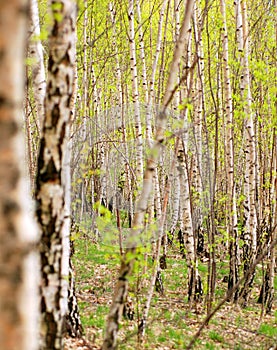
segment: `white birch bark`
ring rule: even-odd
[[[70,104],[70,111],[71,115],[70,128],[68,128],[68,134],[64,136],[67,144],[63,160],[62,180],[65,185],[64,187],[65,193],[65,216],[63,230],[62,234],[64,251],[62,262],[62,274],[64,277],[63,285],[62,286],[63,290],[62,294],[64,295],[68,292],[68,302],[66,324],[67,333],[73,337],[80,337],[83,331],[79,312],[79,308],[76,296],[75,285],[75,273],[71,258],[71,253],[72,249],[70,241],[72,223],[71,202],[71,170],[72,148],[72,123],[74,120],[76,112],[76,106],[78,83],[78,75],[76,54],[77,32],[75,27],[73,38],[74,56],[74,75],[72,87],[72,94]]]
[[[203,137],[202,133],[203,123],[203,114],[204,112],[203,107],[205,104],[205,95],[204,91],[205,87],[204,64],[204,58],[202,36],[200,25],[201,25],[199,10],[197,3],[195,3],[194,20],[194,31],[198,63],[197,67],[198,77],[195,82],[196,86],[195,90],[196,92],[196,110],[194,122],[194,128],[196,148],[196,169],[194,169],[194,183],[196,190],[198,194],[203,193],[202,182],[202,163],[203,151],[202,147]],[[202,225],[201,221],[199,224]]]
[[[88,117],[87,112],[88,87],[88,83],[87,78],[88,78],[87,69],[88,64],[87,63],[87,38],[88,16],[88,8],[87,10],[88,5],[87,0],[84,0],[84,7],[83,28],[83,52],[82,73],[82,101],[81,110],[83,115],[82,122],[82,135],[84,143],[85,144],[86,143],[87,133],[87,121]]]
[[[158,24],[158,30],[156,46],[153,63],[152,62],[151,75],[149,85],[148,99],[147,103],[146,114],[146,138],[148,147],[151,147],[152,143],[152,125],[153,121],[152,116],[154,112],[155,100],[155,88],[156,76],[161,47],[162,41],[162,29],[163,25],[165,8],[168,0],[164,0],[161,7]]]
[[[250,80],[249,61],[249,35],[247,13],[246,1],[238,0],[234,2],[236,11],[238,47],[238,50],[243,52],[241,59],[242,70],[241,83],[240,88],[242,101],[245,101],[244,105],[245,119],[245,166],[244,188],[245,200],[244,204],[245,210],[244,240],[243,253],[244,272],[246,272],[251,265],[255,258],[257,243],[257,220],[255,196],[256,186],[256,147],[254,127],[252,107],[252,100]],[[254,274],[253,273],[246,279],[241,293],[241,297],[243,305],[247,305],[251,290]]]
[[[223,60],[223,75],[224,79],[223,83],[225,100],[224,101],[225,111],[227,120],[226,121],[226,162],[227,184],[227,191],[228,195],[227,204],[228,211],[227,220],[227,228],[229,239],[230,269],[228,285],[228,289],[231,289],[237,282],[239,278],[239,256],[238,233],[237,223],[238,224],[236,201],[236,192],[234,172],[234,120],[233,113],[232,90],[230,76],[229,59],[228,36],[226,20],[226,7],[225,0],[220,0],[220,8],[223,21],[222,32]],[[235,292],[234,299],[238,298]]]
[[[65,158],[69,155],[67,140],[69,132],[71,117],[71,101],[74,83],[75,45],[74,33],[75,29],[75,3],[70,0],[62,0],[49,3],[52,14],[53,23],[49,35],[49,55],[48,76],[45,106],[45,116],[39,154],[36,196],[37,202],[37,216],[42,234],[40,249],[42,266],[41,297],[41,349],[63,349],[63,328],[67,311],[68,283],[68,264],[69,230],[70,223],[69,212],[69,164],[70,160]],[[66,162],[66,169],[62,168]]]
[[[139,27],[138,31],[139,35],[139,46],[140,56],[140,60],[142,64],[141,80],[142,82],[143,88],[145,95],[145,102],[147,105],[148,95],[148,85],[147,72],[145,55],[145,51],[143,25],[141,19],[141,14],[140,1],[136,0],[137,18],[138,25]]]
[[[39,130],[40,134],[42,129],[44,114],[44,103],[46,88],[46,77],[44,64],[44,60],[43,47],[40,38],[40,29],[39,16],[38,5],[37,0],[31,0],[30,9],[30,35],[28,51],[29,55],[31,59],[31,64],[33,84],[33,90],[37,113],[38,118],[37,118]]]
[[[142,130],[140,110],[139,91],[137,62],[136,51],[135,31],[134,20],[134,6],[134,0],[129,0],[128,16],[129,20],[129,34],[130,56],[130,64],[132,80],[132,98],[134,110],[135,133],[136,139],[136,179],[138,187],[140,187],[141,182],[143,175],[143,149]]]
[[[28,2],[24,0],[17,0],[13,1],[0,1],[0,8],[0,133],[0,264],[0,342],[1,350],[38,350],[38,306],[39,260],[35,248],[38,238],[38,231],[32,219],[31,202],[28,191],[28,183],[26,175],[24,141],[22,133],[22,113],[24,86],[24,63],[27,37],[28,14]]]
[[[120,125],[122,132],[122,139],[124,151],[124,154],[128,156],[129,152],[126,135],[125,114],[124,102],[122,84],[122,77],[121,68],[119,63],[119,59],[117,43],[116,38],[117,34],[116,27],[116,12],[111,2],[109,6],[110,8],[111,18],[113,26],[113,45],[116,57],[116,83],[118,94],[118,107],[120,111],[121,120],[119,125]],[[129,203],[129,210],[130,224],[133,218],[134,209],[131,180],[132,176],[130,169],[131,165],[129,160],[129,162],[125,160],[125,164],[124,168],[126,176],[126,185],[125,196]]]

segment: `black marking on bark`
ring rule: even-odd
[[[54,69],[53,70],[52,72],[54,76],[55,74],[55,76],[58,75],[59,71],[59,67],[57,67]]]
[[[44,154],[45,144],[45,142],[46,144],[44,135],[41,139],[40,144],[40,148],[38,158],[38,172],[39,174],[42,168],[43,168],[44,160],[43,154]],[[36,185],[37,191],[39,190],[40,186],[40,176],[37,176],[36,181],[37,182]]]
[[[70,78],[69,74],[66,74],[65,81],[66,79],[66,84],[69,88],[70,84]]]
[[[48,61],[48,71],[51,72],[52,72],[52,68],[54,65],[54,61],[52,55],[50,55]],[[52,87],[52,83],[50,79],[49,84],[49,88],[51,83],[51,89]]]
[[[58,310],[60,307],[60,302],[59,304],[61,297],[61,286],[59,286],[56,294],[55,295],[55,305]],[[58,267],[59,265],[59,275],[61,275],[61,258],[57,259],[59,260]]]
[[[52,91],[50,90],[52,90],[52,85],[53,87],[51,79],[48,84],[48,90]],[[50,61],[50,58],[49,59]]]
[[[17,202],[11,199],[12,200],[8,200],[3,203],[3,214],[6,216],[10,216],[15,214],[19,212],[20,210],[19,206]]]
[[[75,287],[74,269],[72,261],[72,257],[74,253],[74,243],[72,240],[70,243],[70,247],[69,270],[69,278],[68,301],[68,312],[66,316],[65,325],[65,329],[68,334],[72,337],[81,337],[83,332],[83,329],[79,312],[78,302],[77,301]],[[73,224],[71,221],[71,225]],[[73,230],[73,225],[72,228]]]
[[[55,127],[56,127],[60,117],[60,111],[59,104],[55,104],[53,108],[51,113],[52,121],[52,126]]]
[[[45,298],[42,294],[41,299],[40,308],[42,313],[46,312],[46,307]]]
[[[59,29],[59,25],[58,21],[55,21],[53,26],[51,35],[54,37],[57,37],[58,35]]]
[[[67,50],[62,60],[63,63],[68,66],[69,64],[70,66],[70,60],[71,62],[70,57],[70,56],[68,52]]]
[[[72,94],[68,94],[67,102],[66,103],[66,107],[69,108],[70,107],[71,97],[72,99]],[[69,112],[72,114],[72,111]]]
[[[57,324],[54,318],[54,317],[53,313],[47,312],[45,314],[45,322],[48,327],[47,331],[46,340],[46,348],[49,349],[56,349],[55,343],[57,332]]]
[[[66,123],[64,121],[61,128],[59,143],[58,148],[59,155],[59,159],[62,159],[62,145],[64,140],[66,127]]]
[[[54,95],[57,96],[61,96],[60,87],[56,87]]]
[[[45,183],[49,181],[56,181],[60,179],[60,172],[56,167],[52,156],[51,158],[47,165],[46,169],[40,176],[40,181],[43,183]]]

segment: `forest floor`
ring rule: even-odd
[[[163,281],[165,290],[163,295],[155,291],[152,301],[145,341],[143,345],[137,343],[137,334],[138,316],[143,308],[147,289],[136,292],[138,282],[141,278],[140,269],[136,271],[130,282],[130,291],[129,295],[133,298],[135,307],[135,316],[133,321],[123,319],[119,333],[118,349],[149,349],[156,350],[185,349],[203,321],[206,315],[205,303],[192,306],[188,301],[187,295],[186,264],[175,247],[170,250],[167,265],[167,269],[162,272]],[[112,299],[115,282],[119,265],[119,255],[113,247],[94,245],[89,240],[77,239],[75,245],[75,252],[74,261],[76,273],[76,288],[84,332],[83,339],[72,339],[66,338],[65,350],[80,349],[86,350],[93,349],[100,349],[102,343],[106,319]],[[262,277],[257,273],[255,284],[248,307],[242,309],[239,306],[226,302],[211,320],[209,325],[205,327],[195,344],[193,349],[240,349],[277,350],[277,317],[276,298],[274,303],[271,315],[263,315],[260,305],[256,303],[259,293]],[[225,296],[227,285],[224,278],[228,273],[228,264],[223,259],[217,263],[217,281],[214,306]],[[198,266],[205,286],[207,276],[207,262]]]

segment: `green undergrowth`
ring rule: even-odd
[[[130,296],[133,301],[135,313],[134,321],[123,319],[120,326],[118,344],[118,349],[158,349],[162,350],[173,349],[185,349],[203,321],[207,313],[204,294],[202,303],[189,302],[187,292],[187,271],[186,262],[179,254],[177,247],[169,248],[166,270],[162,270],[162,278],[165,291],[163,295],[155,291],[152,299],[144,345],[137,343],[137,330],[149,287],[147,283],[141,283],[148,280],[153,267],[151,251],[142,251],[137,258],[133,275],[130,281]],[[120,255],[114,247],[94,244],[87,239],[78,238],[75,242],[75,252],[73,260],[76,272],[76,287],[81,316],[86,339],[100,348],[105,330],[105,324],[112,298],[120,261]],[[193,349],[268,349],[277,345],[277,320],[276,299],[274,303],[272,315],[261,315],[261,305],[256,303],[261,281],[261,274],[258,270],[255,280],[252,297],[247,308],[243,309],[238,306],[227,302],[216,314],[202,332]],[[217,265],[217,272],[215,298],[212,303],[213,308],[226,295],[228,270],[228,261],[220,261]],[[200,262],[199,269],[203,284],[203,289],[207,292],[207,262]],[[141,273],[145,270],[144,258],[147,254],[147,263],[146,274]]]

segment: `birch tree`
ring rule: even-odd
[[[30,7],[30,34],[28,52],[31,59],[32,78],[33,86],[34,98],[36,106],[37,118],[40,133],[42,127],[44,115],[44,103],[46,87],[46,78],[44,64],[44,60],[43,49],[40,37],[41,35],[40,25],[39,18],[39,13],[37,0],[32,0]]]
[[[30,65],[30,69],[31,73],[27,80],[32,84],[27,83],[26,92],[26,114],[25,112],[26,135],[28,146],[29,174],[31,183],[31,190],[33,194],[34,192],[36,171],[36,164],[37,146],[41,131],[44,115],[44,103],[46,83],[43,48],[41,41],[41,34],[39,16],[39,12],[37,0],[32,0],[30,3],[30,19],[29,24],[28,47],[28,58]],[[32,95],[34,102],[34,109],[32,106]],[[34,126],[32,126],[31,119],[33,119]],[[34,118],[31,118],[32,114]],[[28,70],[27,66],[26,70]]]
[[[252,99],[250,82],[249,59],[249,36],[247,12],[246,1],[241,1],[239,0],[234,2],[236,11],[237,41],[238,45],[238,49],[242,54],[241,59],[242,71],[240,88],[242,101],[245,101],[244,107],[245,117],[245,167],[244,188],[245,200],[244,204],[245,212],[245,221],[243,237],[244,241],[243,250],[243,256],[244,272],[246,273],[253,262],[255,258],[257,243],[257,227],[256,204],[255,196],[256,192],[256,150],[253,118],[252,105]],[[245,281],[243,288],[241,292],[241,296],[244,305],[247,305],[251,290],[254,277],[254,274],[250,274]]]
[[[45,115],[38,159],[38,170],[36,186],[37,218],[42,233],[40,248],[41,264],[41,340],[40,349],[63,349],[63,328],[67,311],[68,286],[69,242],[69,231],[65,232],[64,225],[68,220],[68,200],[65,199],[69,178],[65,178],[63,170],[64,163],[70,160],[65,158],[68,154],[67,135],[68,137],[71,117],[71,100],[73,91],[74,71],[74,52],[75,4],[72,0],[49,1],[52,18],[52,26],[49,33],[49,52],[48,75],[45,104]]]
[[[238,234],[237,224],[238,220],[237,218],[235,177],[234,170],[234,123],[233,112],[232,91],[230,75],[229,58],[229,53],[228,36],[226,18],[226,7],[225,0],[220,0],[220,9],[222,17],[222,31],[223,69],[224,102],[224,111],[226,115],[226,160],[227,186],[227,192],[228,196],[227,201],[227,228],[229,240],[230,270],[229,274],[228,289],[231,289],[237,282],[239,278],[239,257]],[[235,292],[235,299],[237,298],[237,294]]]
[[[136,51],[135,32],[135,28],[134,24],[135,20],[134,16],[135,14],[135,7],[134,0],[129,0],[128,18],[129,20],[129,31],[130,55],[130,64],[132,79],[132,97],[134,109],[135,132],[136,138],[136,147],[137,151],[136,158],[136,177],[137,185],[140,186],[141,181],[143,174],[143,150],[142,131],[140,111],[139,91],[138,86],[138,77],[137,60]]]
[[[24,0],[2,1],[0,3],[0,134],[0,265],[0,342],[2,350],[20,349],[25,350],[36,350],[38,346],[38,289],[38,274],[39,262],[35,247],[38,237],[36,227],[31,217],[30,197],[26,194],[28,189],[25,165],[24,142],[22,132],[22,126],[24,79],[24,69],[23,65],[26,46],[28,17],[27,19],[28,2]]]

